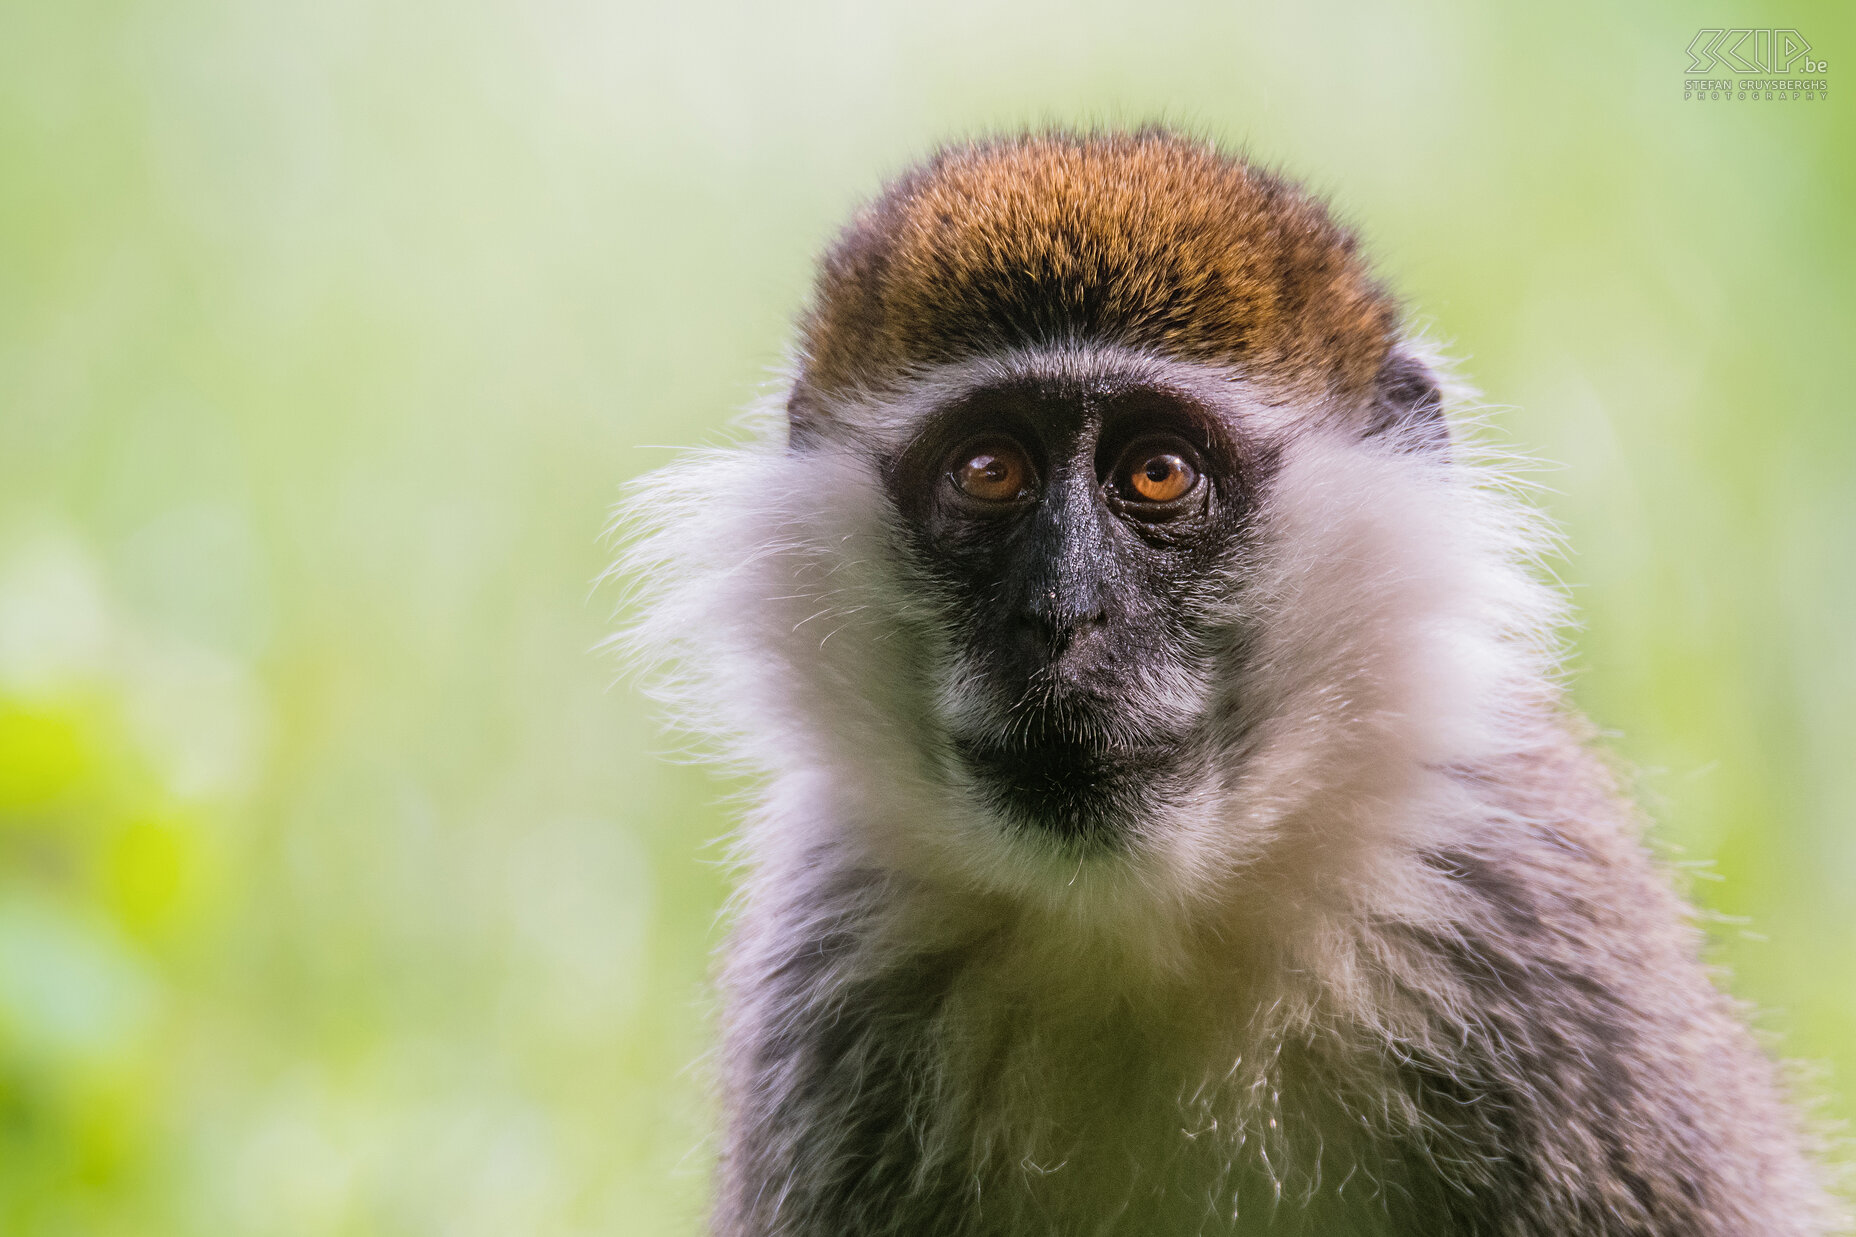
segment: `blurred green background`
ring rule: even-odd
[[[1797,27],[1831,66],[1828,102],[1684,102],[1685,48],[1705,18],[1677,4],[1617,7],[1116,5],[599,5],[579,0],[470,0],[452,5],[0,0],[0,1232],[8,1234],[694,1234],[709,1166],[704,1068],[728,784],[661,756],[674,746],[594,647],[613,622],[600,529],[622,481],[666,459],[664,446],[716,440],[777,364],[814,255],[852,204],[937,139],[1019,122],[1173,120],[1240,143],[1334,194],[1394,280],[1496,404],[1504,433],[1560,467],[1538,476],[1574,550],[1560,568],[1582,611],[1575,690],[1636,768],[1664,840],[1694,872],[1724,964],[1793,1056],[1819,1064],[1830,1116],[1856,1116],[1856,420],[1846,393],[1856,320],[1854,10],[1807,2],[1710,9],[1713,24]]]

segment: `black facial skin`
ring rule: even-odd
[[[986,720],[951,736],[956,756],[990,805],[1010,822],[1073,841],[1112,844],[1174,794],[1197,758],[1198,693],[1224,634],[1203,617],[1237,585],[1250,499],[1260,481],[1261,452],[1246,447],[1214,414],[1183,394],[1113,375],[1085,380],[1029,379],[982,389],[945,408],[884,472],[904,522],[910,560],[949,613],[950,628],[963,634],[979,698],[993,703]],[[1129,473],[1157,452],[1176,456],[1197,474],[1195,484],[1170,503],[1143,500]],[[969,475],[973,493],[961,487],[962,466],[977,453],[1010,455],[1015,444],[1027,466],[1022,491],[999,482],[1011,469]],[[1157,468],[1147,491],[1164,493],[1165,468]]]

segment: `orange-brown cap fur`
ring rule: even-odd
[[[802,367],[794,417],[813,415],[809,396],[884,389],[915,368],[1009,347],[1076,340],[1116,343],[1231,367],[1291,394],[1362,394],[1377,377],[1395,339],[1398,308],[1369,274],[1352,238],[1319,203],[1284,181],[1203,143],[1153,129],[1129,134],[1036,134],[950,147],[898,178],[852,220],[824,258],[813,305],[802,322]]]

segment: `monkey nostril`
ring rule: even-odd
[[[1022,655],[1042,660],[1056,660],[1080,641],[1106,625],[1107,615],[1100,609],[1079,613],[1051,613],[1040,609],[1021,612],[1012,622],[1011,631],[1014,648]]]
[[[1045,659],[1060,651],[1061,632],[1059,628],[1043,616],[1033,613],[1020,613],[1010,622],[1009,637],[1013,651],[1024,658]]]

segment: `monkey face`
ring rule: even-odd
[[[1157,384],[1145,375],[1110,371],[1091,374],[1030,375],[978,388],[938,406],[912,441],[887,464],[886,481],[903,520],[906,557],[919,586],[935,598],[945,621],[949,664],[938,668],[937,703],[958,771],[1004,820],[1071,839],[1112,842],[1126,826],[1155,810],[1189,780],[1212,695],[1213,667],[1229,648],[1231,627],[1213,619],[1242,583],[1241,559],[1260,461],[1217,412],[1189,393]]]
[[[643,481],[627,513],[640,530],[626,573],[647,582],[631,644],[663,668],[659,689],[690,727],[718,737],[731,760],[769,779],[769,803],[753,841],[796,872],[818,846],[854,846],[860,865],[1069,906],[1080,900],[1137,914],[1150,894],[1225,896],[1224,882],[1289,837],[1337,847],[1385,825],[1377,810],[1416,774],[1507,743],[1511,695],[1539,677],[1553,605],[1518,566],[1537,543],[1529,516],[1458,465],[1434,372],[1345,230],[1292,186],[1200,143],[1139,133],[1122,137],[1027,136],[953,150],[898,181],[858,214],[828,250],[795,346],[792,380],[766,402],[767,430],[753,446],[692,457]]]

